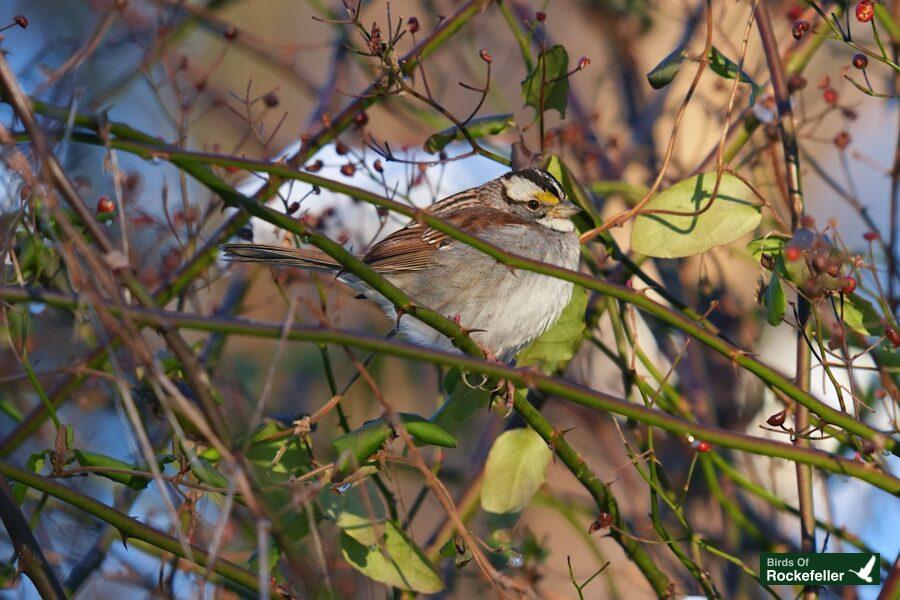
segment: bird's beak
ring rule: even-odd
[[[567,200],[551,207],[548,211],[547,216],[551,218],[569,218],[581,212],[580,208],[572,202]]]

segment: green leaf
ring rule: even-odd
[[[764,294],[764,301],[766,308],[766,315],[767,321],[770,325],[775,326],[779,325],[786,310],[786,300],[779,276],[777,272],[773,272]]]
[[[384,419],[377,419],[366,423],[357,429],[332,440],[331,445],[336,457],[336,470],[340,473],[349,473],[356,469],[370,456],[380,449],[392,434],[392,429]]]
[[[746,248],[755,259],[759,260],[763,254],[768,254],[771,256],[775,256],[781,253],[789,238],[771,234],[755,238],[746,244]]]
[[[364,545],[342,530],[340,541],[343,556],[353,567],[371,579],[399,589],[429,594],[436,593],[445,589],[439,575],[424,554],[414,543],[393,521],[386,521],[383,536],[378,544]]]
[[[560,45],[556,45],[540,54],[537,64],[522,83],[522,91],[526,106],[532,106],[537,112],[541,111],[542,86],[543,88],[543,110],[555,109],[559,114],[561,118],[565,118],[569,85],[567,74],[568,70],[568,55],[566,49]]]
[[[474,118],[464,125],[469,135],[475,139],[498,134],[513,125],[512,114],[501,114]],[[466,139],[459,127],[454,126],[431,135],[424,144],[424,148],[427,152],[435,154],[441,151],[450,143],[454,141],[461,141]]]
[[[530,503],[534,495],[545,481],[546,469],[552,457],[552,453],[543,439],[530,427],[503,432],[495,441],[489,453],[485,469],[484,482],[481,493],[481,506],[485,511],[496,514],[519,513]]]
[[[448,371],[444,379],[443,386],[446,393],[446,399],[439,409],[430,417],[430,421],[438,425],[447,432],[457,432],[460,426],[472,416],[476,411],[486,409],[489,405],[491,394],[487,391],[473,388],[465,384],[458,369],[454,368]],[[471,375],[468,380],[474,384],[481,380],[479,375]]]
[[[843,304],[840,298],[835,299],[835,308],[838,315],[842,315],[845,326],[850,328],[862,334],[871,336],[880,335],[883,329],[883,319],[870,302],[856,294],[843,295]]]
[[[376,543],[383,534],[383,523],[385,519],[385,513],[383,503],[378,495],[365,478],[359,483],[347,489],[342,486],[322,488],[318,496],[323,516],[335,522],[337,526],[360,543],[368,546]],[[338,493],[337,489],[344,490]],[[364,491],[368,497],[363,496]]]
[[[83,467],[98,467],[118,469],[135,471],[138,470],[135,465],[120,460],[103,454],[74,449],[73,453],[78,463]],[[94,474],[125,485],[133,489],[145,489],[149,483],[149,478],[137,475],[122,473],[96,472]]]
[[[583,288],[575,286],[571,297],[566,307],[554,325],[518,354],[516,362],[517,366],[535,366],[541,369],[544,373],[551,374],[570,360],[580,344],[585,328],[585,315],[589,293]]]
[[[386,419],[375,419],[355,430],[331,440],[332,448],[337,456],[337,470],[341,473],[347,473],[354,470],[373,454],[378,451],[393,434],[393,430]],[[457,447],[457,440],[439,425],[419,415],[408,413],[398,413],[398,416],[409,434],[419,442],[451,448]]]
[[[190,462],[190,467],[193,474],[200,482],[209,486],[220,488],[228,488],[228,481],[218,470],[214,468],[210,462],[203,458],[198,458]]]
[[[725,56],[714,46],[711,46],[708,56],[710,69],[721,77],[728,79],[735,79],[739,76],[741,82],[747,83],[751,85],[751,93],[749,103],[751,107],[754,104],[761,89],[746,72],[739,70],[738,65]]]
[[[434,445],[449,448],[457,448],[457,439],[440,426],[419,415],[408,413],[400,413],[399,415],[405,429],[417,441],[426,444]]]
[[[653,197],[646,205],[645,211],[659,210],[676,211],[686,215],[656,214],[640,214],[636,219],[631,236],[632,249],[636,252],[659,258],[675,258],[696,255],[717,246],[730,243],[753,231],[761,220],[760,207],[753,202],[754,196],[750,188],[736,177],[723,173],[717,197],[705,212],[693,215],[707,206],[716,180],[716,172],[708,172],[680,181]]]
[[[677,75],[686,56],[686,50],[684,45],[680,45],[651,70],[647,75],[648,81],[653,89],[660,89],[672,82]]]

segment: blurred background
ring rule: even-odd
[[[342,3],[326,0],[32,0],[3,2],[0,21],[24,14],[29,26],[3,31],[3,50],[27,92],[52,104],[128,124],[176,147],[267,161],[292,155],[379,76],[378,62],[357,53],[361,43]],[[536,153],[542,146],[532,107],[523,107],[520,86],[527,73],[510,21],[524,34],[526,46],[564,44],[572,67],[584,56],[591,64],[569,78],[571,87],[565,119],[548,110],[544,148],[564,159],[607,217],[637,202],[660,168],[678,109],[691,85],[693,62],[665,89],[651,89],[645,74],[681,43],[693,54],[704,46],[706,3],[691,0],[486,1],[481,12],[423,63],[430,93],[453,115],[468,116],[481,95],[460,85],[482,87],[486,78],[481,48],[492,56],[490,86],[478,115],[511,114],[514,126],[486,140],[485,146],[507,157],[516,142]],[[847,247],[865,253],[867,226],[854,202],[864,205],[871,221],[890,230],[891,171],[899,126],[896,100],[865,95],[844,79],[854,51],[828,39],[802,72],[802,87],[794,97],[801,139],[807,212],[821,229],[831,223]],[[64,121],[45,120],[57,153],[89,205],[107,196],[125,208],[130,260],[151,289],[163,283],[233,214],[219,199],[169,163],[73,142]],[[430,135],[451,125],[438,111],[407,96],[395,96],[359,113],[354,124],[304,162],[307,170],[421,206],[501,175],[507,168],[478,155],[433,166],[390,161],[376,151],[387,143],[396,156],[411,161],[434,161],[422,147]],[[594,513],[590,498],[563,465],[552,462],[545,486],[513,531],[513,542],[526,557],[519,572],[543,598],[576,597],[566,557],[578,582],[611,563],[582,593],[589,598],[652,598],[650,587],[611,538],[586,532]],[[123,545],[104,524],[37,493],[27,495],[36,535],[61,579],[76,577],[78,598],[227,597],[233,593],[135,545]],[[208,315],[224,307],[248,318],[282,324],[293,305],[296,323],[320,324],[320,299],[333,326],[384,335],[393,327],[378,309],[328,277],[216,261],[169,307]],[[738,243],[690,259],[645,262],[642,268],[700,313],[719,302],[711,318],[735,343],[792,376],[794,328],[766,326],[756,299],[760,264]],[[266,417],[287,424],[318,409],[333,396],[315,345],[229,336],[210,371],[237,431],[250,425],[258,398],[268,394]],[[695,344],[688,347],[671,379],[705,422],[787,441],[784,434],[759,429],[782,404],[753,377]],[[654,539],[646,485],[633,468],[611,416],[549,399],[542,410],[616,495],[635,536]],[[405,221],[350,198],[295,181],[282,187],[270,206],[291,213],[359,253]],[[890,563],[900,551],[898,500],[850,478],[816,478],[817,516],[858,536]],[[89,375],[58,410],[60,419],[74,428],[75,446],[135,462],[140,448],[108,378]],[[684,440],[662,435],[656,450],[674,490],[684,486],[686,518],[756,569],[761,541],[747,538],[698,475],[687,483],[694,453]],[[701,79],[682,123],[662,187],[714,166],[732,82],[709,75]],[[79,368],[102,334],[65,313],[34,302],[29,307],[28,358],[48,390]],[[768,70],[756,30],[749,34],[743,70],[764,90],[751,109],[748,86],[739,86],[732,118],[750,116],[764,123],[733,160],[766,197],[780,197]],[[218,531],[222,497],[181,488],[175,496],[194,543],[207,546],[220,535],[224,556],[244,566],[253,562],[255,544],[239,514]],[[395,409],[429,416],[441,403],[444,373],[436,367],[380,356],[369,368]],[[506,421],[485,409],[458,430],[459,448],[440,453],[443,481],[454,496],[465,492]],[[398,43],[401,55],[459,9],[458,1],[362,1],[360,23],[419,25]],[[74,477],[64,483],[169,532],[173,526],[156,483],[137,493],[97,477]],[[6,435],[40,402],[8,340],[0,340],[0,435]],[[320,551],[340,597],[384,597],[387,589],[357,573],[341,560],[334,526],[323,522],[315,541],[303,541],[305,556]],[[797,546],[798,521],[723,480],[721,490],[778,549]],[[586,342],[567,369],[566,378],[621,397],[624,393],[622,372],[602,351]],[[732,465],[794,507],[797,503],[793,463],[735,454]],[[713,1],[713,43],[737,62],[752,2]],[[811,39],[795,40],[790,31],[796,19],[817,20],[806,2],[766,1],[783,55],[800,52]],[[706,556],[703,564],[725,598],[757,598],[766,593],[733,564]],[[636,317],[641,346],[664,373],[681,352],[684,339]],[[458,572],[444,560],[445,597],[480,597],[493,593],[473,566]],[[381,407],[366,386],[351,386],[340,403],[353,428],[381,414]],[[675,556],[658,543],[646,546],[675,584],[675,597],[703,593]],[[445,520],[440,504],[427,495],[411,529],[411,537],[424,546]],[[21,181],[1,169],[0,220],[9,225],[20,207]],[[249,195],[264,187],[267,178],[243,169],[214,167],[217,174]],[[8,456],[18,464],[54,442],[54,430],[46,425]],[[282,243],[285,234],[254,219],[232,238]],[[422,487],[419,475],[398,470],[389,485],[409,504]],[[36,598],[31,582],[6,571],[0,598]],[[338,430],[337,415],[331,412],[311,435],[316,453],[328,455],[328,441]],[[356,372],[340,352],[330,354],[338,389]],[[836,407],[835,394],[823,371],[813,369],[813,392]],[[889,68],[868,72],[874,90],[897,93]],[[881,384],[863,359],[856,379],[870,395]],[[876,597],[874,588],[825,592],[824,597]],[[165,423],[148,408],[142,417],[149,433],[163,429]],[[614,340],[608,314],[596,326],[598,339]],[[146,343],[165,359],[164,345],[155,333],[144,333]],[[121,371],[135,375],[135,359],[121,351]],[[601,253],[593,258],[611,275],[618,263]],[[853,35],[868,39],[870,27],[852,20]],[[443,151],[452,158],[470,147],[456,141]],[[628,250],[628,224],[611,233]],[[186,334],[189,342],[206,349],[207,334]],[[642,437],[634,423],[617,420],[628,436]],[[14,131],[12,111],[3,103],[0,118]],[[13,552],[0,535],[0,564]],[[120,244],[123,229],[111,223],[107,233]],[[312,565],[305,590],[318,595]],[[486,527],[477,515],[473,530]],[[816,447],[837,449],[832,440]]]

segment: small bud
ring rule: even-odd
[[[606,512],[604,512],[599,515],[595,521],[590,524],[588,531],[589,534],[610,527],[613,523],[613,518],[611,514]]]
[[[295,214],[300,207],[300,203],[296,201],[291,203],[290,203],[287,209],[288,214]]]
[[[784,423],[786,419],[787,412],[783,410],[770,416],[767,420],[768,424],[773,427],[781,427]]]
[[[408,18],[407,24],[407,28],[410,33],[414,34],[418,32],[420,28],[420,26],[417,18],[413,16]]]
[[[359,127],[364,127],[368,122],[368,117],[367,112],[361,111],[354,115],[354,123]]]
[[[864,23],[871,21],[874,16],[874,3],[870,0],[861,0],[857,5],[855,11],[856,17],[859,22]]]
[[[851,138],[849,134],[845,131],[841,131],[835,136],[834,140],[834,144],[838,149],[842,151],[850,144]]]
[[[337,154],[342,156],[347,154],[349,151],[349,147],[342,142],[338,141],[335,145],[335,150]]]
[[[482,49],[479,51],[479,55],[483,61],[489,64],[493,61],[492,57],[488,52],[486,49]]]
[[[384,168],[380,159],[376,159],[373,164],[373,168],[376,172],[380,173],[384,173]]]
[[[304,169],[311,173],[315,173],[321,170],[323,166],[323,163],[321,159],[317,159],[314,163],[306,166]]]
[[[868,64],[868,57],[864,54],[858,53],[853,56],[852,61],[854,67],[861,70],[867,68]]]
[[[825,89],[823,93],[823,97],[826,103],[833,105],[837,102],[838,98],[838,91],[830,87]]]
[[[589,66],[591,62],[589,57],[584,56],[579,59],[578,66],[577,65],[578,70],[582,70]]]
[[[348,177],[352,177],[355,173],[356,169],[355,165],[351,163],[348,163],[341,166],[340,171],[342,174]]]
[[[238,32],[236,28],[230,25],[228,25],[223,29],[222,34],[224,38],[228,41],[232,41],[237,38]]]
[[[115,204],[112,199],[105,195],[101,195],[98,199],[96,210],[100,214],[113,212],[115,209]]]
[[[792,35],[796,40],[800,40],[806,32],[810,29],[810,25],[808,21],[803,20],[799,20],[793,23],[792,30]]]
[[[879,237],[879,233],[875,231],[869,231],[865,233],[863,237],[868,241],[874,241],[878,239]]]
[[[807,86],[807,80],[800,75],[795,74],[790,76],[788,80],[788,87],[790,94],[795,92],[801,90]]]
[[[546,19],[546,13],[545,13],[541,11],[537,11],[535,15],[536,20],[539,22],[543,23]]]
[[[278,95],[273,91],[264,95],[263,100],[264,104],[269,108],[273,108],[278,106],[280,102]]]
[[[13,22],[21,28],[24,29],[28,27],[29,23],[28,18],[21,14],[13,17]]]

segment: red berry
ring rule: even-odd
[[[697,451],[701,453],[709,453],[712,449],[712,445],[708,442],[700,440],[697,446]]]
[[[357,113],[354,117],[354,121],[357,126],[361,127],[365,126],[368,122],[368,117],[366,112],[362,111]]]
[[[115,211],[115,204],[112,199],[105,195],[101,195],[98,199],[97,207],[96,209],[97,213],[109,213]]]
[[[891,343],[894,348],[900,347],[900,334],[894,328],[890,326],[885,326],[885,336]]]
[[[269,108],[273,108],[278,106],[280,102],[278,95],[273,91],[264,95],[263,100],[264,104]]]
[[[875,231],[869,231],[864,234],[864,238],[868,241],[874,241],[878,239],[879,237],[879,233]]]
[[[544,22],[546,19],[546,15],[543,11],[540,11],[536,12],[535,17],[538,22]]]
[[[853,66],[858,69],[863,69],[867,68],[868,64],[868,59],[866,55],[861,53],[858,53],[853,56],[852,61]]]
[[[802,253],[800,249],[794,246],[789,247],[785,248],[784,255],[787,260],[791,261],[795,261],[800,259]]]
[[[874,4],[872,0],[860,0],[856,7],[855,13],[858,21],[864,23],[871,21],[874,16]]]
[[[767,420],[768,424],[773,427],[779,427],[783,425],[786,419],[786,412],[787,411],[783,410],[770,416]]]
[[[383,173],[384,172],[384,168],[380,159],[376,159],[373,164],[373,167],[375,171],[379,173]]]
[[[838,99],[838,91],[830,87],[825,89],[823,93],[823,97],[827,104],[832,104],[832,105],[836,103]]]
[[[856,279],[850,276],[844,278],[842,287],[841,289],[844,294],[852,294],[855,290],[857,286],[857,282]]]
[[[843,150],[850,144],[851,138],[849,134],[844,131],[842,131],[836,135],[834,139],[834,144],[839,150]]]
[[[349,151],[348,146],[342,142],[338,141],[335,145],[335,150],[338,155],[346,155]]]

